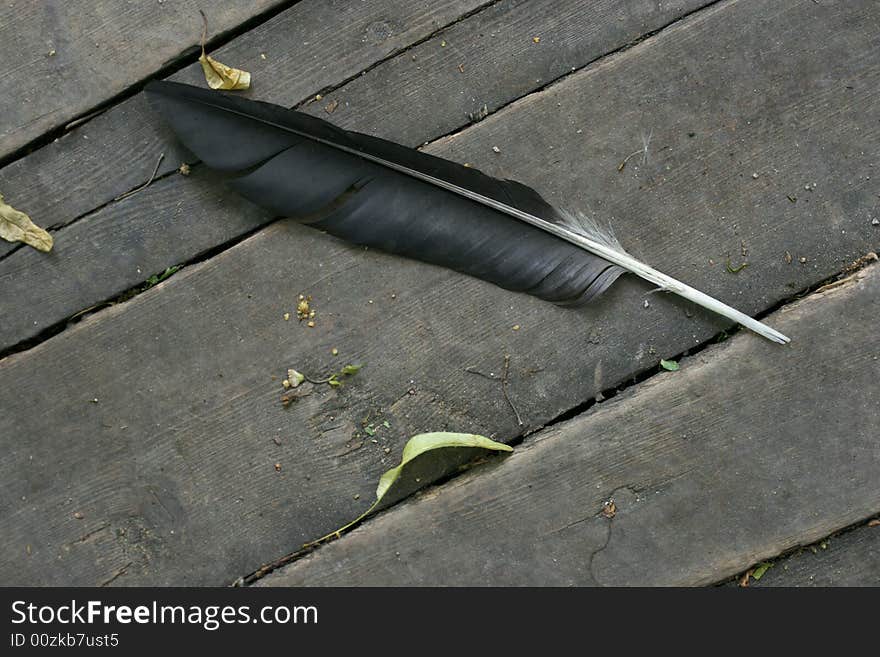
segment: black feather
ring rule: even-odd
[[[492,282],[507,289],[525,292],[555,303],[577,304],[589,301],[610,286],[624,269],[557,237],[486,206],[350,152],[351,150],[438,178],[557,224],[564,218],[534,190],[514,181],[493,179],[479,171],[381,139],[340,129],[325,121],[286,108],[172,82],[150,82],[145,89],[153,103],[184,144],[210,168],[240,174],[230,182],[241,195],[281,216],[300,218],[315,227],[352,242],[439,265]]]

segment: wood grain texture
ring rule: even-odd
[[[507,440],[521,433],[496,383],[465,372],[466,367],[498,372],[505,354],[512,355],[510,394],[530,428],[536,428],[606,389],[715,334],[723,325],[626,277],[595,306],[576,311],[566,310],[437,268],[344,245],[308,228],[279,221],[212,259],[188,268],[133,300],[95,315],[32,349],[0,361],[0,444],[8,456],[0,464],[0,524],[0,576],[8,583],[98,584],[124,568],[114,584],[226,583],[342,525],[364,509],[380,473],[394,464],[407,437],[426,430],[472,431]],[[686,21],[596,67],[529,97],[432,149],[499,173],[508,172],[577,205],[593,197],[643,257],[750,311],[764,309],[843,266],[876,243],[867,215],[874,201],[867,180],[871,159],[859,149],[877,138],[875,88],[861,82],[879,74],[876,60],[827,43],[815,54],[818,29],[838,28],[847,44],[861,44],[864,6],[787,5],[779,21],[762,23],[770,4],[729,2]],[[185,216],[212,217],[219,232],[240,221],[256,228],[265,218],[195,173],[173,194],[161,190],[178,179],[167,179],[119,204],[150,218],[152,240],[187,241]],[[153,245],[109,211],[100,229],[67,240],[81,266],[92,266],[97,254],[128,259],[123,243],[154,272]],[[321,388],[284,410],[279,404],[280,377],[289,366],[318,375],[345,361],[367,363],[367,368],[340,393]],[[849,80],[865,92],[851,96],[826,91],[803,77],[801,94],[786,99],[786,124],[765,118],[782,110],[774,90],[803,68]],[[641,143],[634,107],[644,100],[658,146],[647,163],[617,171],[619,161]],[[297,293],[312,294],[319,315],[314,330],[281,316],[294,310]],[[748,240],[750,266],[736,276],[724,270],[724,252],[738,250]],[[392,428],[369,441],[357,436],[362,420],[387,419]],[[779,161],[799,163],[756,180],[738,170]],[[829,171],[814,192],[802,193],[806,166]],[[47,277],[46,297],[63,298],[52,285],[66,269]],[[15,285],[14,269],[5,269],[0,290]],[[758,45],[772,50],[758,62],[747,59]],[[826,121],[815,110],[819,99],[834,110]],[[695,63],[686,78],[670,63]],[[784,262],[786,249],[808,262]],[[810,152],[811,164],[798,161],[798,149]],[[741,92],[758,84],[764,93],[754,96]]]
[[[241,67],[253,73],[252,88],[243,95],[292,106],[314,96],[319,90],[341,84],[394,52],[407,47],[483,4],[475,0],[444,0],[428,5],[401,0],[362,3],[304,0],[212,53],[218,60]],[[41,217],[43,227],[58,229],[147,181],[160,154],[166,155],[158,172],[160,176],[174,171],[183,162],[191,159],[138,94],[0,171],[0,189],[36,217]],[[204,86],[202,67],[196,63],[173,75],[170,79]],[[0,241],[0,258],[13,250],[14,246]]]
[[[88,7],[62,0],[35,2],[27,0],[9,0],[0,6],[0,61],[4,62],[4,93],[0,99],[0,158],[7,156],[36,138],[107,101],[154,73],[170,62],[198,46],[202,30],[202,20],[198,12],[201,5],[209,17],[212,35],[223,33],[264,12],[282,4],[282,0],[261,0],[245,3],[228,2],[202,3],[191,0],[164,3],[108,0],[88,3]]]
[[[581,0],[507,0],[494,4],[472,19],[455,25],[432,38],[326,96],[324,104],[339,103],[331,120],[354,130],[361,124],[371,125],[372,134],[415,146],[425,141],[425,135],[445,135],[488,113],[583,66],[604,54],[618,50],[710,3],[706,0],[677,0],[673,2],[598,0],[586,3]],[[401,122],[389,121],[387,117],[409,117]]]
[[[799,337],[789,347],[778,348],[746,333],[682,361],[680,372],[660,374],[617,399],[530,438],[508,459],[454,480],[371,521],[356,531],[259,581],[268,585],[695,585],[717,582],[760,560],[811,542],[880,510],[880,389],[880,352],[873,320],[880,309],[880,266],[873,265],[837,288],[815,294],[772,315],[773,323]],[[612,499],[617,510],[610,519],[602,513],[605,502]]]
[[[343,87],[343,91],[305,109],[349,128],[382,135],[415,146],[466,123],[463,90],[481,87],[480,103],[495,108],[543,85],[543,81],[595,58],[682,15],[698,3],[655,3],[639,0],[622,9],[612,1],[595,2],[587,13],[579,2],[556,3],[552,12],[546,3],[500,3],[469,18]],[[225,197],[220,187],[195,193],[187,179],[175,179],[160,191],[166,199],[156,202],[156,193],[112,204],[68,227],[55,231],[56,251],[54,258],[34,261],[25,253],[16,253],[0,264],[0,281],[7,285],[13,271],[17,286],[1,288],[0,350],[144,280],[146,276],[175,265],[269,221],[268,216],[227,219],[218,203],[194,206],[190,195]],[[340,82],[479,6],[475,0],[435,3],[429,8],[402,1],[351,5],[344,12],[335,3],[301,3],[217,52],[218,59],[239,64],[254,74],[253,97],[286,105],[296,104],[327,85]],[[166,155],[159,173],[172,172],[186,156],[139,95],[15,165],[0,171],[0,189],[16,191],[6,198],[49,226],[66,223],[147,180],[160,152]],[[195,66],[172,78],[199,85],[200,68]],[[462,47],[472,56],[464,75],[456,68]],[[172,198],[182,197],[191,211],[181,214]],[[531,30],[543,34],[539,45],[532,42]],[[147,259],[138,244],[151,241]],[[339,104],[331,116],[324,109],[332,102]],[[128,225],[106,232],[107,223]],[[161,238],[172,223],[182,225]],[[387,109],[381,110],[382,95],[387,94]],[[482,51],[482,66],[473,60]],[[391,85],[406,93],[392,92]]]
[[[749,587],[821,587],[880,586],[880,527],[864,526],[839,536],[830,538],[819,545],[804,548],[785,558],[776,561],[758,581],[750,580]]]

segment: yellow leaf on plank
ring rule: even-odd
[[[248,89],[250,85],[251,76],[249,72],[234,68],[221,63],[209,56],[203,51],[199,59],[203,69],[207,83],[211,89],[220,90],[239,90]]]
[[[404,447],[401,464],[385,472],[380,478],[376,493],[376,499],[370,507],[357,518],[330,534],[304,545],[305,549],[311,548],[331,539],[340,537],[342,533],[359,523],[373,512],[386,504],[397,501],[419,486],[420,480],[407,481],[406,470],[419,460],[440,458],[438,455],[447,450],[466,450],[512,452],[513,448],[480,435],[445,432],[433,432],[413,436]],[[394,495],[396,489],[402,489],[397,491],[398,495]]]
[[[5,203],[2,194],[0,194],[0,238],[10,242],[23,242],[36,249],[48,253],[53,247],[53,238],[48,232],[34,224],[28,215],[15,209]]]
[[[207,17],[203,10],[199,10],[203,20],[203,31],[201,41],[201,48],[202,52],[199,58],[206,80],[210,88],[216,90],[240,90],[249,89],[251,77],[249,72],[228,66],[207,55],[205,49],[208,27]]]

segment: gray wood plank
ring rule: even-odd
[[[760,560],[809,542],[875,513],[880,506],[880,458],[876,439],[880,432],[880,353],[874,321],[880,311],[880,266],[873,265],[836,288],[815,294],[772,315],[773,323],[798,338],[788,347],[778,348],[746,333],[683,360],[680,372],[659,374],[611,402],[532,437],[509,458],[455,480],[389,512],[261,581],[273,585],[701,585],[721,580]],[[610,519],[601,512],[609,499],[617,508]]]
[[[492,5],[471,20],[455,25],[436,37],[358,78],[345,87],[327,95],[323,105],[338,103],[332,121],[348,127],[370,125],[374,135],[413,145],[425,142],[425,135],[440,136],[459,129],[469,121],[479,119],[481,112],[492,112],[605,54],[622,48],[710,3],[706,0],[680,0],[672,2],[598,0],[586,4],[579,0],[509,0]],[[399,123],[388,121],[388,116],[417,118]]]
[[[245,68],[253,74],[252,89],[241,94],[293,107],[324,88],[336,86],[387,57],[481,6],[487,0],[444,0],[427,5],[399,0],[365,3],[330,3],[319,0],[304,0],[212,53],[221,61]],[[149,108],[140,93],[0,171],[0,187],[10,201],[27,210],[43,227],[58,229],[147,181],[160,154],[166,155],[158,172],[160,176],[174,171],[188,156]],[[196,63],[170,77],[177,81],[205,85],[200,66]],[[0,258],[17,247],[0,241]]]
[[[468,104],[460,101],[465,90],[482,88],[479,102],[495,109],[574,66],[579,66],[677,18],[701,2],[655,3],[639,0],[622,7],[611,1],[595,3],[587,14],[579,1],[553,3],[500,3],[463,21],[419,46],[346,85],[343,95],[310,105],[306,110],[327,118],[326,103],[340,103],[330,118],[343,126],[383,135],[414,146],[465,123]],[[222,208],[213,203],[180,215],[175,204],[155,202],[155,194],[115,203],[57,233],[54,257],[37,259],[21,251],[0,264],[0,281],[15,275],[16,289],[0,287],[0,316],[11,318],[0,322],[0,349],[38,333],[48,326],[139,283],[148,275],[189,259],[270,220],[265,216],[225,221]],[[417,40],[479,5],[472,0],[433,4],[430,13],[419,5],[401,1],[376,6],[356,4],[339,17],[336,5],[301,3],[221,50],[216,56],[252,70],[256,78],[252,96],[291,106],[330,83],[358,73],[378,58]],[[30,212],[33,217],[67,222],[147,180],[160,152],[167,154],[160,172],[174,171],[184,156],[139,95],[29,158],[0,171],[0,184],[9,202]],[[175,180],[161,193],[188,198],[193,192],[189,180]],[[196,83],[201,73],[196,66],[174,78]],[[107,231],[105,227],[123,220],[131,226]],[[469,61],[463,75],[456,67],[463,56]],[[146,259],[141,243],[151,241]],[[532,41],[532,32],[542,35],[538,45]],[[364,40],[364,31],[380,35]],[[389,94],[384,112],[381,94]],[[390,93],[393,85],[407,93]]]
[[[10,583],[99,583],[124,568],[116,583],[226,583],[343,524],[363,509],[380,473],[394,463],[408,435],[443,428],[491,434],[507,441],[521,432],[495,384],[464,372],[469,364],[488,372],[501,366],[504,354],[512,354],[511,394],[530,429],[714,334],[723,325],[628,278],[590,309],[566,310],[437,268],[351,247],[306,228],[280,222],[126,303],[102,312],[30,350],[0,361],[0,445],[9,456],[0,463],[0,523],[0,576]],[[860,6],[810,9],[792,4],[773,24],[761,24],[768,5],[727,2],[546,91],[504,110],[435,149],[528,179],[543,190],[578,201],[606,187],[604,208],[633,206],[633,214],[614,214],[620,236],[640,246],[639,254],[749,310],[765,309],[869,249],[875,233],[861,227],[872,200],[858,149],[875,140],[873,85],[854,98],[805,86],[797,97],[788,96],[786,126],[764,124],[765,113],[781,110],[772,88],[801,70],[826,71],[831,44],[814,57],[815,30],[838,29],[850,45],[860,43]],[[279,376],[291,365],[316,374],[332,367],[334,346],[345,360],[369,363],[354,383],[338,393],[321,389],[283,410],[279,404]],[[831,171],[807,203],[777,199],[786,190],[801,196],[803,169],[783,170],[770,181],[730,175],[729,152],[736,152],[750,170],[754,161],[797,162],[792,144],[821,156],[812,164]],[[250,216],[229,197],[193,175],[185,200],[156,196],[154,238],[180,223],[169,221],[178,201],[213,212],[218,224]],[[660,96],[666,128],[652,106],[655,139],[676,146],[618,174],[617,165],[640,138],[629,113],[635,102]],[[859,85],[877,75],[877,61],[852,55],[834,58],[834,72]],[[748,238],[751,265],[737,276],[707,262]],[[319,314],[314,330],[281,317],[294,309],[297,293],[313,294]],[[369,414],[389,420],[393,430],[379,432],[376,444],[353,437]],[[777,48],[749,68],[732,56],[760,45]],[[736,93],[745,106],[714,98],[747,85],[769,90],[757,97]],[[764,126],[753,131],[717,124],[717,113]],[[711,184],[693,186],[692,163],[712,171]],[[669,63],[697,61],[692,77],[684,82]],[[834,109],[833,122],[815,114],[817,95]],[[82,236],[84,243],[127,225],[107,218],[107,230]],[[784,250],[809,256],[808,264],[784,263]],[[587,159],[584,151],[594,139],[604,156]],[[684,130],[704,135],[700,146]],[[647,226],[645,215],[661,218]]]
[[[804,548],[783,559],[776,560],[758,581],[750,580],[749,587],[779,587],[880,586],[880,526],[864,526],[809,547]]]
[[[4,62],[4,93],[0,99],[0,158],[9,155],[51,129],[63,126],[72,119],[111,99],[197,46],[202,32],[202,20],[198,12],[200,4],[191,0],[184,2],[90,2],[87,7],[62,0],[35,2],[28,0],[9,0],[0,7],[0,61]],[[259,0],[247,3],[213,3],[203,6],[210,19],[212,35],[221,34],[264,12],[283,4],[283,0]]]

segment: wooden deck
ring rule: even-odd
[[[836,3],[807,0],[610,0],[288,2],[210,3],[211,54],[253,73],[251,97],[279,103],[533,185],[556,203],[608,220],[628,251],[790,334],[792,345],[774,346],[626,276],[594,306],[570,311],[439,268],[357,248],[301,225],[275,220],[229,191],[194,160],[189,177],[176,172],[187,157],[139,93],[145,81],[159,76],[204,85],[196,59],[202,19],[192,3],[147,3],[135,13],[119,3],[94,2],[93,15],[68,16],[63,3],[6,2],[0,10],[0,56],[9,66],[0,107],[0,193],[55,235],[50,255],[0,241],[0,578],[6,585],[441,584],[557,585],[736,584],[756,563],[774,563],[754,585],[880,585],[880,435],[880,266],[867,255],[880,250],[880,9],[873,0]],[[381,473],[397,463],[409,435],[446,429],[480,433],[515,445],[517,450],[427,488],[311,553],[287,557],[365,510]],[[366,368],[344,389],[318,388],[285,409],[278,401],[286,368],[320,373],[347,362],[366,362]],[[498,371],[510,355],[509,393],[526,425],[519,427],[498,384],[464,370]],[[317,315],[314,329],[295,320],[297,294],[311,294]],[[157,179],[140,192],[120,198],[146,182],[162,153]],[[678,373],[659,370],[660,357],[680,360]],[[147,279],[176,265],[182,268],[156,286]],[[374,436],[363,435],[364,420],[380,427]]]

